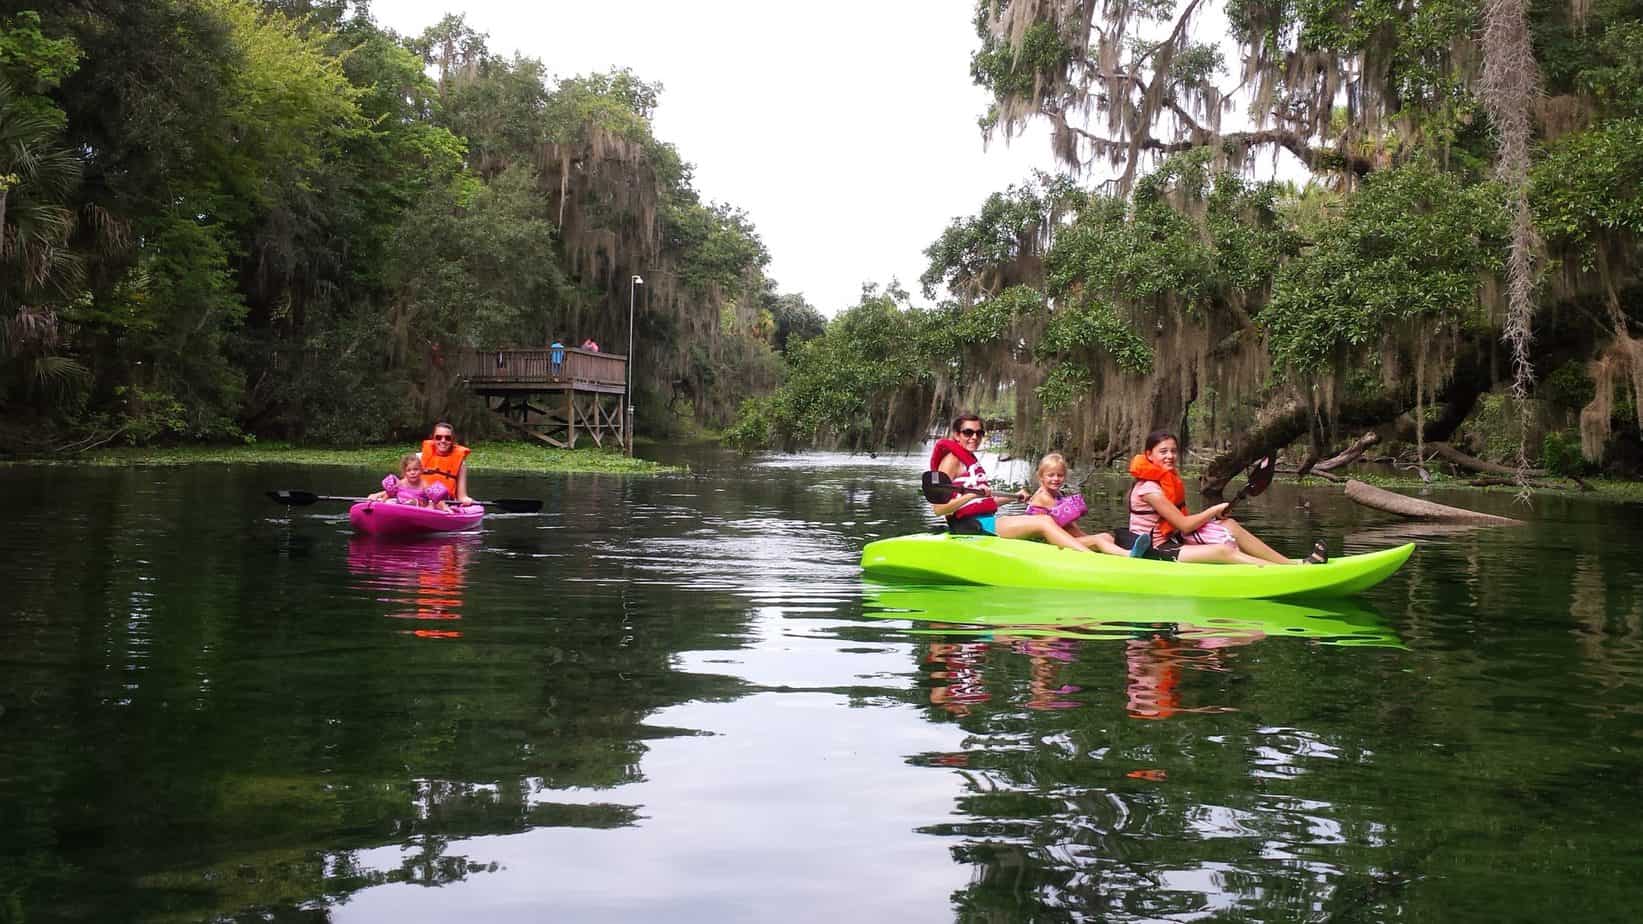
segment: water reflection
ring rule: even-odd
[[[1333,600],[1328,607],[1269,602],[1158,598],[980,587],[912,587],[869,585],[863,610],[869,616],[915,620],[914,634],[933,636],[924,649],[925,678],[929,703],[952,716],[968,716],[974,707],[994,700],[996,688],[1007,688],[1025,661],[1020,705],[1033,711],[1075,708],[1084,702],[1083,687],[1065,677],[1084,656],[1103,661],[1113,653],[1100,642],[1121,644],[1126,716],[1140,720],[1160,720],[1179,715],[1232,711],[1231,705],[1212,703],[1191,704],[1183,699],[1183,675],[1193,672],[1227,673],[1230,651],[1272,637],[1290,637],[1333,646],[1402,647],[1394,634],[1361,604]]]
[[[1007,631],[1010,635],[1093,640],[1120,640],[1164,634],[1211,648],[1275,637],[1303,638],[1322,644],[1346,646],[1402,647],[1400,640],[1368,605],[1359,600],[1343,599],[1313,603],[1156,597],[1053,590],[968,586],[935,587],[869,584],[864,588],[864,614],[940,625],[940,633],[984,635]]]
[[[855,561],[865,540],[924,529],[927,510],[913,486],[922,460],[806,456],[768,462],[732,460],[676,478],[487,478],[487,490],[547,500],[541,516],[496,517],[481,536],[385,546],[349,538],[340,515],[269,513],[268,483],[326,487],[267,469],[39,473],[6,485],[17,519],[2,548],[17,574],[0,610],[0,920],[17,907],[31,920],[677,920],[1166,920],[1623,919],[1639,900],[1635,878],[1611,875],[1631,862],[1643,741],[1643,567],[1630,512],[1574,505],[1525,530],[1421,532],[1418,556],[1365,604],[1223,603],[977,588],[863,587]],[[1297,546],[1320,530],[1349,552],[1408,533],[1319,491],[1303,514],[1282,482],[1247,510],[1260,534]],[[460,644],[413,643],[401,631],[462,632]],[[1124,484],[1103,487],[1116,510]]]
[[[404,630],[415,637],[455,639],[463,636],[457,626],[462,618],[463,594],[468,566],[481,541],[479,536],[471,534],[432,536],[412,539],[356,534],[349,539],[347,558],[348,568],[360,587],[376,595],[376,599],[391,606],[388,617],[435,624]]]

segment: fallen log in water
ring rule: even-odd
[[[1438,504],[1378,488],[1353,479],[1348,481],[1345,491],[1348,498],[1361,505],[1400,516],[1419,519],[1467,523],[1479,525],[1523,525],[1523,521],[1505,517]]]

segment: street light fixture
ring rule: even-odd
[[[626,403],[626,412],[624,416],[626,433],[625,445],[628,457],[633,455],[633,441],[634,427],[633,423],[634,407],[632,403],[632,383],[634,331],[634,310],[637,288],[645,283],[640,274],[631,275],[628,343],[625,367],[625,382],[623,399]]]

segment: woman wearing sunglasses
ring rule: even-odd
[[[452,425],[443,420],[434,425],[431,438],[422,442],[421,451],[423,480],[444,485],[448,497],[455,503],[474,503],[468,493],[465,461],[470,452],[469,448],[456,443]]]
[[[950,532],[956,534],[983,534],[1015,539],[1039,538],[1065,548],[1095,554],[1047,515],[997,515],[998,505],[988,485],[988,475],[975,456],[986,430],[978,416],[965,414],[953,420],[951,437],[937,441],[929,463],[932,470],[946,475],[952,483],[965,490],[948,501],[930,504],[933,513],[946,518]],[[1018,496],[1024,502],[1028,497],[1023,490]]]

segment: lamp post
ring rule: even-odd
[[[633,454],[633,440],[634,428],[633,421],[634,407],[632,403],[632,372],[634,333],[634,310],[637,288],[645,283],[642,277],[634,273],[631,277],[630,288],[630,301],[628,343],[625,366],[625,382],[623,399],[626,404],[624,419],[626,452],[630,458]]]

